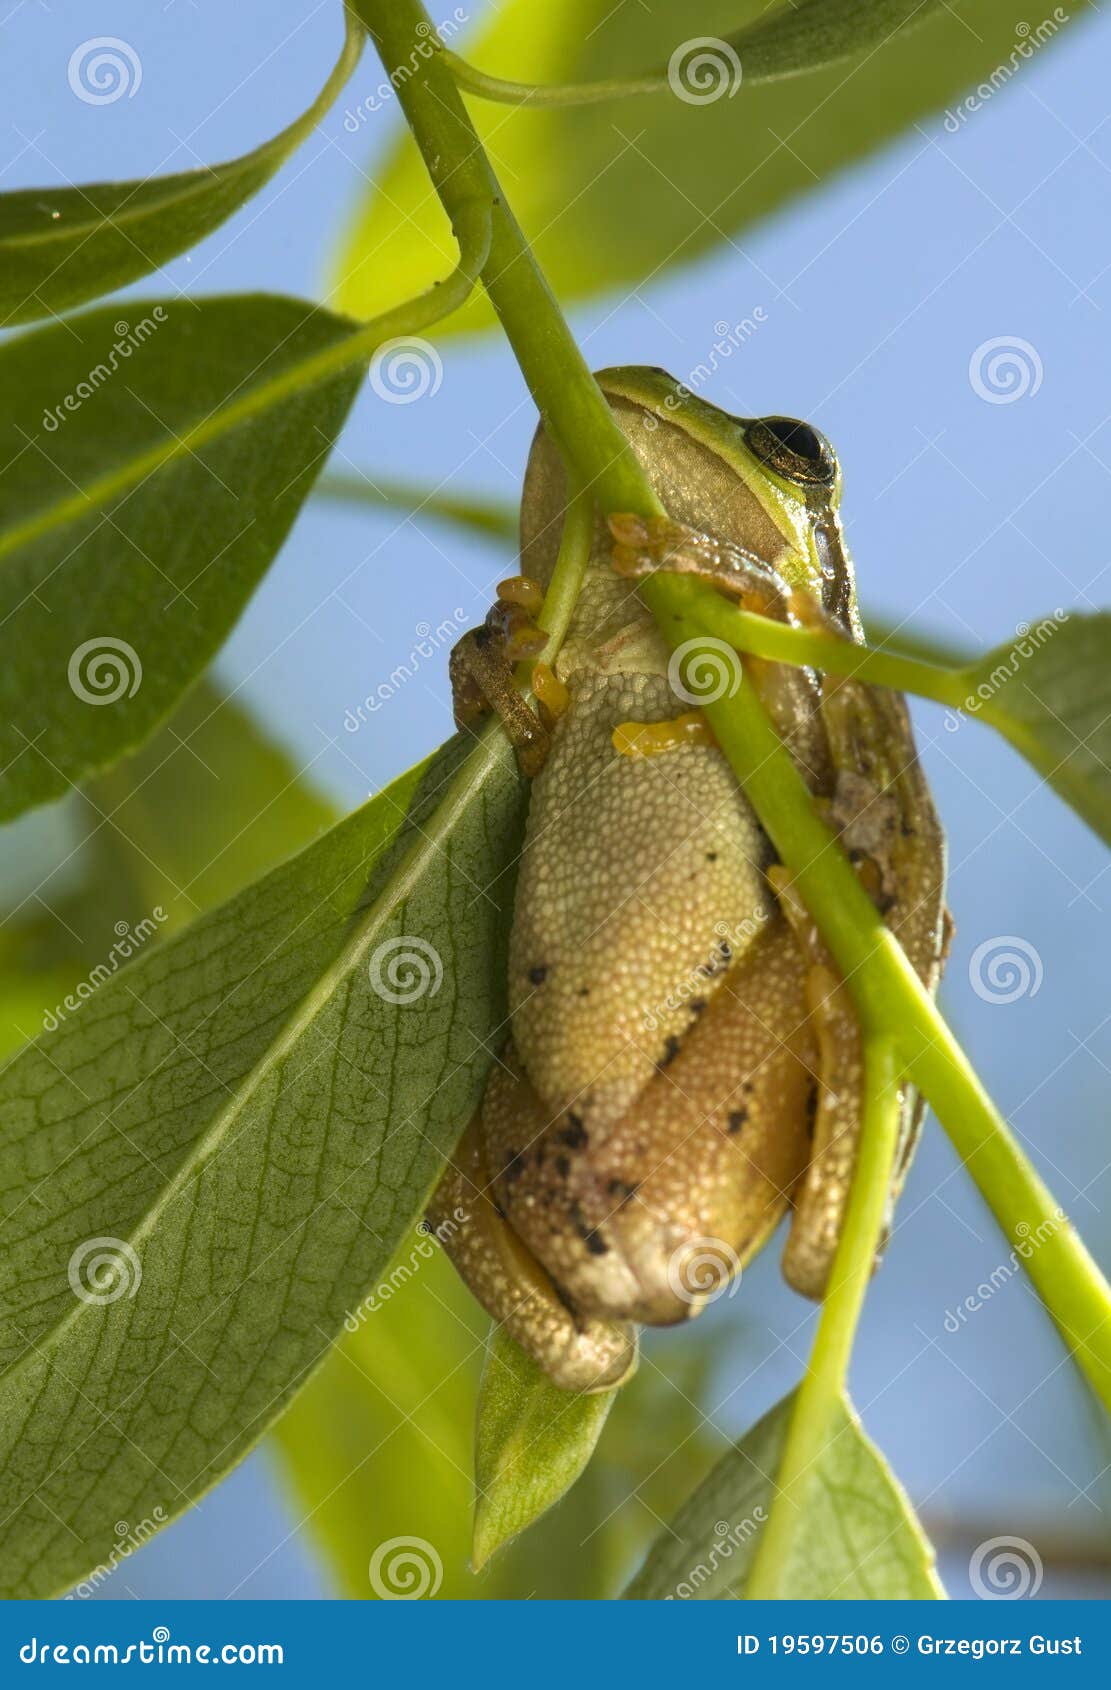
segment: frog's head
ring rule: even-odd
[[[672,516],[696,528],[711,527],[776,568],[791,585],[817,588],[828,612],[851,623],[855,616],[851,566],[845,550],[838,515],[842,479],[836,454],[829,440],[808,422],[784,416],[737,417],[709,404],[662,369],[640,366],[606,370],[598,377]]]

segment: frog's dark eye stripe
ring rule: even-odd
[[[752,420],[747,426],[745,436],[748,447],[773,473],[804,487],[830,487],[836,479],[837,465],[833,449],[825,437],[807,423],[791,418],[774,416]]]

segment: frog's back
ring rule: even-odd
[[[744,952],[772,908],[764,875],[769,845],[722,755],[713,745],[686,743],[660,756],[633,759],[615,751],[612,731],[623,722],[661,722],[690,709],[668,682],[668,649],[632,585],[612,570],[608,535],[599,523],[588,571],[558,666],[572,702],[555,729],[549,760],[534,781],[510,946],[510,1001],[514,1041],[537,1093],[552,1110],[573,1108],[587,1129],[611,1125],[674,1051],[719,986],[728,962]],[[645,462],[663,499],[680,520],[704,523],[707,508],[726,526],[733,515],[717,490],[700,489],[701,455],[680,428],[658,421],[672,436],[663,452],[640,407],[618,399],[613,407],[634,447],[653,441]],[[548,582],[563,520],[564,480],[559,454],[542,433],[532,448],[523,503],[522,552],[524,572]],[[745,497],[744,520],[752,521],[751,504]]]

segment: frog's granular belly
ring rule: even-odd
[[[533,786],[511,941],[509,983],[513,1038],[534,1090],[552,1111],[572,1108],[588,1130],[611,1126],[660,1066],[672,1057],[700,1002],[713,997],[730,961],[743,954],[772,906],[763,873],[771,850],[721,754],[715,747],[688,745],[655,757],[632,759],[614,752],[611,732],[620,722],[665,720],[680,709],[664,675],[580,670],[571,678],[572,706],[559,725],[549,760]]]

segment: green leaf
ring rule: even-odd
[[[1006,738],[1105,841],[1111,843],[1111,613],[1056,613],[1021,631],[1012,642],[996,648],[961,674],[967,686],[966,711],[981,716]]]
[[[511,1594],[497,1584],[486,1590],[469,1570],[473,1406],[486,1319],[436,1244],[411,1233],[382,1277],[383,1290],[352,1314],[348,1330],[274,1429],[271,1440],[296,1513],[323,1556],[344,1599],[379,1598],[369,1572],[372,1557],[381,1544],[407,1540],[422,1557],[440,1600]],[[389,1567],[381,1566],[377,1583],[389,1590]],[[237,1594],[252,1596],[249,1584]]]
[[[523,1350],[497,1326],[490,1336],[477,1413],[475,1460],[476,1497],[473,1546],[474,1568],[481,1568],[497,1550],[527,1528],[565,1495],[589,1462],[615,1398],[617,1391],[577,1395],[561,1391]]]
[[[668,90],[631,101],[557,109],[511,109],[476,100],[470,108],[516,214],[558,298],[567,302],[634,285],[728,241],[882,145],[960,99],[962,92],[1016,57],[1025,40],[1014,29],[1029,13],[1019,0],[951,0],[920,28],[859,50],[853,60],[792,81],[746,86],[706,104],[689,104]],[[489,74],[540,83],[616,78],[668,61],[673,50],[696,34],[688,0],[644,0],[617,8],[608,0],[571,0],[558,7],[537,7],[533,0],[506,0],[466,54]],[[443,268],[453,250],[448,225],[412,143],[402,137],[357,207],[333,267],[338,306],[363,317],[427,285]],[[706,0],[697,10],[697,35],[725,37],[765,17],[766,0]],[[705,355],[709,365],[734,355],[760,319],[727,324]],[[759,30],[802,33],[818,24],[815,9],[779,7]],[[495,319],[486,299],[476,297],[448,324],[448,331],[488,329]],[[1057,39],[1080,27],[1072,21],[1054,32]],[[388,251],[388,265],[370,259]]]
[[[340,502],[360,504],[377,509],[397,508],[418,516],[427,516],[445,521],[516,546],[518,535],[518,512],[515,506],[474,496],[458,497],[432,489],[364,472],[325,474],[317,484],[315,495]]]
[[[202,679],[159,732],[133,757],[94,780],[85,799],[93,851],[106,865],[100,886],[105,890],[113,875],[124,875],[135,890],[134,904],[144,911],[159,903],[173,928],[230,897],[338,821],[337,809],[312,783],[311,770],[300,770],[288,751],[269,738],[243,706]]]
[[[850,56],[880,47],[904,29],[916,28],[936,11],[942,0],[793,0],[792,4],[767,12],[733,39],[742,63],[744,79],[749,83],[787,77],[837,63]]]
[[[789,1560],[782,1570],[782,1595],[794,1599],[931,1599],[944,1595],[934,1570],[933,1554],[906,1496],[846,1400],[830,1428],[823,1455],[804,1494]],[[794,1400],[793,1394],[777,1404],[722,1459],[658,1539],[625,1594],[633,1599],[719,1599],[742,1595],[759,1534],[767,1518]]]
[[[469,752],[460,738],[272,874],[107,981],[55,1032],[15,1058],[0,1077],[3,1315],[0,1331],[0,1567],[8,1594],[44,1596],[63,1588],[110,1552],[116,1520],[176,1515],[241,1458],[323,1356],[345,1318],[389,1261],[479,1095],[489,1062],[486,1042],[504,1014],[505,943],[513,864],[523,828],[524,791],[505,739],[493,728]]]
[[[105,308],[6,343],[0,352],[0,619],[0,818],[60,794],[75,780],[109,764],[150,735],[219,648],[288,531],[346,415],[359,382],[362,342],[345,321],[301,302],[264,295]]]
[[[241,158],[187,172],[143,180],[21,190],[0,196],[0,325],[7,326],[62,313],[144,276],[212,232],[264,186],[309,134],[334,101],[359,58],[365,36],[359,21],[345,12],[345,40],[338,62],[317,99],[300,117],[271,140]]]
[[[155,922],[159,936],[167,936],[205,907],[218,903],[303,846],[338,818],[334,807],[318,793],[284,750],[268,739],[246,711],[202,680],[139,754],[94,781],[82,797],[11,825],[13,831],[54,823],[40,840],[41,888],[6,914],[0,929],[0,1056],[35,1035],[97,965],[124,966],[140,949]],[[19,848],[11,833],[0,837],[0,855]]]

